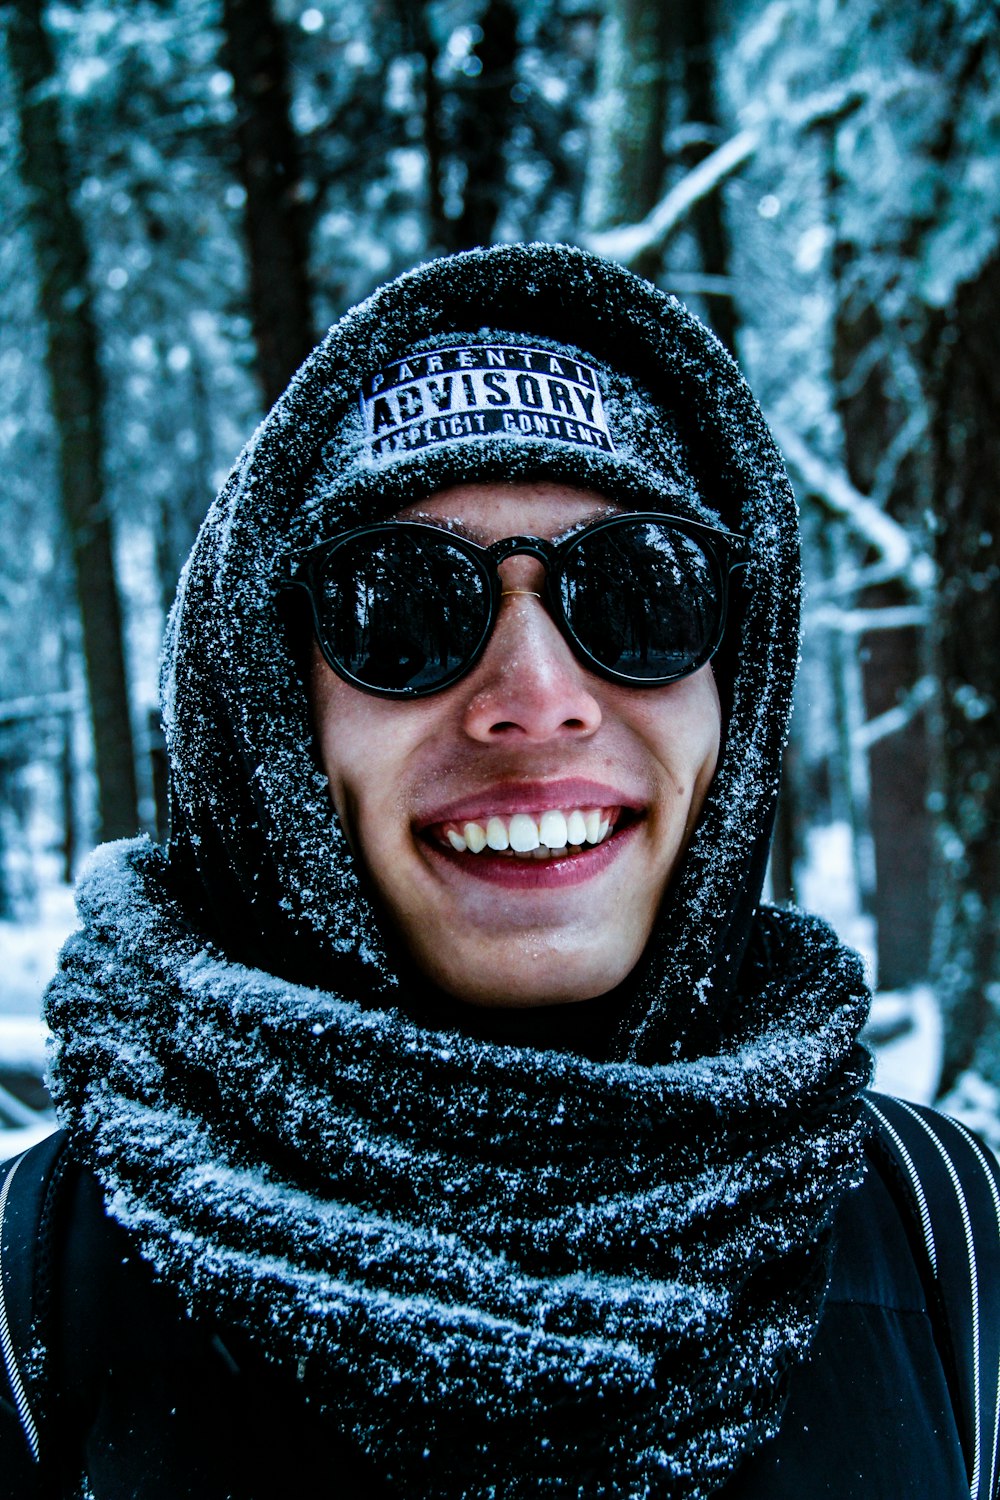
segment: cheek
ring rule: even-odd
[[[340,680],[315,652],[311,680],[311,703],[314,728],[322,767],[327,777],[333,804],[351,840],[355,845],[359,811],[370,799],[373,788],[386,785],[391,779],[391,768],[382,764],[384,747],[393,745],[393,737],[380,730],[377,700],[356,690]]]
[[[331,799],[351,846],[377,872],[381,857],[398,857],[399,847],[409,827],[404,808],[405,789],[424,753],[428,741],[427,710],[418,704],[401,705],[359,691],[337,677],[320,657],[313,665],[311,688],[312,715],[321,764],[329,783]]]
[[[717,687],[710,667],[706,666],[692,676],[649,695],[633,709],[632,721],[676,794],[687,795],[701,804],[717,765],[721,740],[721,709]]]
[[[704,694],[707,701],[692,730],[690,738],[690,763],[695,782],[695,793],[700,808],[717,767],[721,748],[722,722],[719,700],[714,678],[708,677],[709,688]]]
[[[310,704],[313,727],[321,765],[327,777],[332,800],[339,816],[343,817],[343,764],[345,757],[345,736],[336,732],[344,717],[338,712],[336,687],[337,680],[314,647],[310,678]]]

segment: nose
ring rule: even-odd
[[[468,679],[468,698],[464,711],[464,728],[471,738],[484,743],[516,739],[540,743],[555,738],[583,738],[592,735],[602,723],[601,707],[592,690],[596,682],[575,659],[540,596],[545,581],[542,565],[535,560],[517,556],[500,565],[504,593],[495,627],[484,655]]]

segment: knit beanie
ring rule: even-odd
[[[468,333],[444,333],[414,342],[383,366],[360,376],[357,393],[336,420],[303,496],[298,526],[309,530],[330,511],[353,514],[359,524],[387,515],[435,492],[458,483],[499,483],[549,479],[596,491],[624,507],[680,511],[692,518],[719,521],[698,490],[675,418],[635,378],[575,345],[536,335],[482,328]]]

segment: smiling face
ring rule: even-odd
[[[387,912],[419,967],[446,993],[480,1006],[526,1006],[587,999],[605,993],[628,976],[645,947],[663,896],[691,834],[716,766],[722,720],[711,666],[664,687],[644,690],[606,682],[578,663],[537,594],[543,584],[543,564],[520,554],[500,564],[503,589],[514,591],[502,600],[496,627],[481,659],[461,681],[427,698],[398,702],[373,696],[342,682],[313,647],[312,702],[321,755],[337,813]],[[599,495],[556,482],[457,485],[399,513],[399,518],[453,524],[482,544],[525,533],[551,539],[617,509]]]

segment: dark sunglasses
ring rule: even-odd
[[[437,526],[407,521],[391,521],[352,529],[288,557],[285,584],[309,593],[317,641],[326,661],[343,680],[369,693],[395,698],[426,696],[453,685],[476,664],[486,647],[504,596],[533,591],[504,589],[498,568],[506,558],[523,553],[539,559],[547,567],[542,599],[576,658],[589,670],[610,681],[634,687],[659,687],[694,673],[712,657],[724,634],[730,573],[747,563],[747,543],[743,537],[688,520],[653,512],[621,514],[594,522],[556,543],[531,536],[513,536],[484,547]]]

